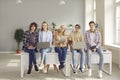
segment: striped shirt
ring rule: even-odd
[[[96,48],[102,47],[101,46],[101,36],[100,32],[96,30],[93,34],[96,35],[92,37],[94,37],[94,39],[91,39],[92,36],[90,36],[91,32],[90,30],[89,30],[85,32],[85,41],[86,45],[85,49],[90,49],[90,47],[94,44],[91,42],[95,42],[93,43],[96,44]],[[91,41],[92,40],[93,40],[95,41]]]

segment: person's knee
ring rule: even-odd
[[[87,56],[89,56],[93,53],[92,52],[91,50],[88,50]]]
[[[41,49],[38,51],[41,53],[43,53],[43,50]]]
[[[103,57],[103,53],[99,53],[99,55],[102,59]]]
[[[102,56],[103,56],[103,52],[102,49],[97,49],[99,55]]]
[[[85,55],[85,53],[81,50],[79,53],[82,55]]]
[[[52,50],[52,48],[50,48],[49,47],[48,52],[51,52]]]
[[[57,52],[61,52],[61,49],[56,47],[55,48],[56,53]]]
[[[77,52],[75,50],[71,50],[72,54],[75,54]]]
[[[61,54],[62,54],[63,51],[60,49],[58,49],[58,53]]]
[[[87,52],[90,54],[92,53],[92,52],[89,48]]]

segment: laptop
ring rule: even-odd
[[[75,49],[84,49],[85,47],[85,42],[73,42],[73,44],[72,48]]]
[[[39,49],[44,48],[49,48],[50,46],[50,42],[39,42],[37,45],[38,50]]]

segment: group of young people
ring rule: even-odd
[[[90,29],[86,31],[84,37],[80,31],[81,27],[79,24],[76,24],[74,30],[69,34],[66,33],[66,29],[65,25],[61,25],[60,28],[53,32],[48,29],[49,27],[46,21],[44,21],[41,26],[41,30],[38,31],[37,28],[37,23],[34,22],[30,24],[29,30],[24,33],[23,45],[23,49],[24,51],[29,53],[29,65],[27,74],[31,74],[32,64],[34,64],[35,71],[40,71],[38,70],[44,69],[45,74],[47,72],[46,55],[47,53],[48,55],[50,51],[51,53],[52,48],[54,48],[54,50],[57,54],[58,52],[58,58],[60,63],[59,68],[59,70],[63,69],[65,65],[64,65],[66,58],[67,50],[69,46],[71,51],[72,56],[73,68],[73,72],[76,73],[76,65],[75,58],[74,54],[79,53],[80,53],[80,66],[79,70],[83,73],[84,73],[85,67],[84,68],[85,62],[85,55],[87,55],[87,62],[88,72],[88,76],[90,76],[92,75],[91,62],[91,56],[92,52],[96,52],[98,53],[100,58],[99,59],[99,75],[100,79],[102,77],[103,63],[103,52],[101,48],[101,35],[99,31],[95,29],[95,23],[94,21],[90,21],[89,23]],[[83,52],[82,48],[78,49],[74,49],[73,47],[73,43],[76,42],[80,42],[84,41],[86,46],[85,47]],[[36,45],[40,42],[49,42],[51,47],[38,49]],[[41,65],[37,65],[35,52],[40,52],[41,56],[41,60],[39,64]]]

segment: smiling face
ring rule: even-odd
[[[95,29],[95,24],[94,23],[90,23],[89,26],[90,26],[90,30],[94,31]]]
[[[31,27],[31,31],[34,32],[36,28],[35,25],[32,25]]]
[[[79,26],[75,26],[75,30],[77,33],[80,29]]]
[[[43,26],[43,30],[47,30],[48,26],[46,23],[43,23],[42,28]]]
[[[34,24],[31,28],[32,31],[35,31],[35,27]]]
[[[34,22],[30,24],[29,29],[32,33],[33,32],[36,31],[37,27],[37,23]]]

